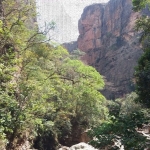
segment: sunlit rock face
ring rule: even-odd
[[[107,81],[106,83],[107,85],[105,91],[102,93],[109,99],[113,99],[124,96],[124,94],[130,93],[134,88],[133,84],[133,80],[134,68],[137,64],[138,58],[142,55],[142,51],[140,47],[139,40],[140,35],[134,30],[135,24],[136,19],[140,16],[140,13],[133,12],[132,7],[132,0],[110,0],[107,4],[103,5],[104,4],[94,4],[85,8],[79,21],[79,32],[80,34],[78,38],[78,48],[87,54],[81,59],[88,64],[94,66],[101,74],[105,76]]]
[[[71,42],[72,41],[76,41],[78,36],[78,21],[83,11],[84,7],[85,7],[88,5],[95,3],[100,3],[110,1],[108,0],[36,0],[37,4],[37,11],[39,14],[37,18],[38,22],[40,28],[43,28],[45,23],[45,22],[49,23],[53,20],[56,24],[56,26],[55,30],[50,32],[50,35],[51,39],[61,43]]]

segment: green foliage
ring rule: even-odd
[[[136,27],[135,27],[137,31],[140,31],[141,33],[140,43],[141,41],[143,45],[143,47],[147,48],[145,47],[149,47],[149,43],[150,45],[149,41],[150,29],[149,31],[150,25],[150,18],[147,16],[143,16],[137,20],[136,23]]]
[[[78,49],[77,50],[73,50],[70,54],[70,58],[73,59],[80,59],[85,53],[81,51]]]
[[[71,133],[73,122],[76,122],[84,128],[90,127],[100,123],[107,117],[107,109],[105,106],[105,98],[98,90],[102,89],[104,85],[103,77],[93,68],[84,64],[80,61],[74,58],[72,61],[71,57],[66,50],[59,46],[53,45],[48,42],[44,35],[48,29],[43,33],[39,32],[36,25],[35,27],[28,25],[34,15],[34,9],[32,4],[25,5],[24,2],[20,2],[10,0],[6,1],[3,1],[4,11],[4,20],[0,20],[0,43],[1,41],[0,50],[0,97],[0,139],[7,143],[6,150],[15,149],[28,139],[31,140],[38,136],[40,144],[47,137],[49,137],[58,144],[58,138]],[[53,25],[49,27],[52,29]],[[39,148],[42,149],[43,145]]]
[[[149,46],[149,39],[150,29],[149,31],[150,25],[150,21],[149,16],[142,15],[139,19],[136,20],[136,27],[135,25],[136,30],[141,32],[141,36],[140,43],[141,41],[144,47],[147,46],[145,47]],[[150,4],[150,0],[132,0],[133,6],[134,11],[140,11],[144,8],[147,8],[145,9],[149,8]]]
[[[120,102],[116,101],[107,101],[107,106],[109,110],[109,115],[112,116],[118,117],[120,112],[121,106]]]
[[[136,11],[140,11],[142,9],[146,7],[147,4],[149,7],[150,1],[150,0],[132,0],[133,5],[133,9]]]
[[[137,65],[135,74],[136,82],[136,91],[139,97],[138,97],[137,101],[138,101],[145,105],[145,106],[150,108],[150,87],[149,89],[150,85],[150,49],[148,48],[147,48],[144,53],[141,57],[138,62],[138,67]]]
[[[150,107],[150,100],[149,102],[150,96],[150,88],[149,90],[150,82],[149,76],[150,74],[150,48],[149,50],[150,44],[150,21],[149,16],[142,16],[141,18],[137,20],[136,25],[137,30],[142,32],[141,41],[143,45],[143,48],[144,52],[142,56],[141,57],[138,62],[138,66],[135,68],[135,72],[136,88],[136,92],[138,95],[137,101],[142,103],[143,104],[147,107]],[[140,1],[138,0],[134,0],[133,3],[135,10],[140,10],[145,7],[148,6],[149,6],[150,2],[149,0],[144,0]]]
[[[115,147],[115,142],[120,141],[121,146],[123,144],[125,149],[135,149],[142,150],[147,147],[147,144],[148,140],[141,134],[137,132],[137,129],[142,127],[142,124],[147,123],[149,119],[149,116],[147,110],[142,109],[140,105],[134,102],[135,97],[136,97],[135,93],[131,93],[133,94],[127,96],[126,99],[124,99],[116,100],[115,102],[111,102],[109,105],[110,111],[110,120],[103,123],[98,127],[93,129],[90,134],[96,139],[91,141],[91,143],[94,146],[98,148],[103,148],[107,147],[109,149],[118,149],[116,145]],[[115,110],[111,108],[117,108],[116,113],[115,112],[114,114]],[[120,110],[118,114],[119,107],[120,105]]]
[[[141,134],[136,131],[136,128],[143,123],[145,123],[146,119],[142,111],[139,111],[132,113],[128,116],[129,115],[125,116],[121,115],[117,118],[112,118],[112,120],[108,122],[103,123],[99,128],[94,129],[93,134],[97,140],[94,140],[90,143],[94,146],[98,148],[103,148],[107,146],[109,149],[113,149],[113,146],[114,144],[117,140],[120,141],[121,145],[124,145],[124,148],[127,149],[133,148],[135,149],[142,150],[147,147],[146,143],[147,143],[146,137],[142,136]]]

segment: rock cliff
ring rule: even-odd
[[[77,41],[71,41],[73,42],[64,43],[61,45],[69,51],[67,52],[72,52],[73,50],[77,50],[78,49],[77,45]]]
[[[140,34],[134,31],[135,23],[136,19],[142,14],[133,12],[132,7],[132,0],[111,0],[106,4],[94,4],[86,7],[83,12],[78,24],[79,31],[78,44],[78,48],[86,53],[86,55],[82,57],[82,60],[91,65],[95,67],[106,79],[106,88],[102,93],[109,99],[113,99],[124,96],[124,94],[131,92],[134,88],[133,79],[134,67],[136,66],[138,58],[142,55],[142,51],[140,47],[139,40]]]

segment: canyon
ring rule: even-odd
[[[96,68],[99,73],[104,76],[106,84],[105,88],[102,92],[107,99],[116,99],[114,98],[122,97],[135,89],[134,84],[134,69],[140,56],[141,56],[142,52],[139,42],[140,37],[140,33],[135,31],[135,25],[136,19],[140,17],[141,13],[132,11],[132,0],[119,0],[101,1],[97,0],[93,1],[90,1],[86,4],[93,4],[88,6],[84,9],[80,19],[78,23],[78,34],[77,31],[77,21],[76,21],[79,16],[79,12],[81,13],[81,8],[87,3],[83,1],[56,1],[52,0],[50,4],[47,0],[44,3],[48,5],[43,5],[41,1],[37,0],[37,6],[42,15],[37,18],[40,27],[45,22],[52,21],[52,20],[56,22],[56,29],[51,33],[55,35],[54,38],[61,43],[66,42],[62,45],[71,52],[72,50],[79,49],[87,54],[81,58],[85,63],[92,66]],[[144,12],[147,16],[150,12],[145,11]],[[55,10],[55,8],[58,4],[58,10]],[[53,39],[53,35],[51,35]]]
[[[77,40],[76,49],[80,49],[82,51],[86,53],[81,59],[87,64],[95,67],[100,74],[103,75],[106,83],[105,89],[102,92],[107,99],[115,99],[119,97],[123,97],[125,94],[129,93],[135,89],[134,84],[134,69],[137,64],[137,62],[142,53],[141,47],[139,41],[140,37],[140,33],[135,30],[135,23],[137,18],[139,18],[142,13],[149,15],[149,13],[146,9],[142,12],[134,12],[132,9],[132,0],[111,0],[105,4],[94,4],[86,7],[84,10],[78,23],[79,36]],[[65,47],[69,49],[69,44]],[[70,50],[71,52],[71,45]]]
[[[124,144],[126,139],[128,143],[140,140],[140,143],[143,142],[136,133],[140,129],[146,129],[149,134],[149,126],[142,124],[148,121],[147,116],[148,112],[144,116],[143,109],[139,106],[135,107],[136,103],[130,103],[129,99],[124,96],[134,90],[134,68],[143,52],[139,40],[142,33],[135,30],[135,23],[142,13],[149,15],[147,10],[136,13],[132,10],[132,0],[111,0],[107,3],[98,3],[87,6],[84,10],[78,24],[79,35],[77,41],[63,44],[72,55],[68,55],[67,51],[60,46],[47,44],[47,37],[42,35],[37,24],[38,19],[31,13],[35,14],[35,3],[31,4],[31,0],[23,0],[24,4],[18,0],[12,3],[0,0],[0,14],[1,20],[0,24],[1,36],[1,56],[0,65],[1,73],[0,77],[1,81],[0,89],[1,95],[0,94],[1,101],[0,105],[1,113],[0,118],[1,122],[0,143],[0,149],[13,150],[17,149],[23,150],[32,148],[53,150],[60,148],[60,150],[91,149],[96,149],[86,144],[93,139],[98,144],[107,141],[112,135],[111,144],[116,147],[116,138]],[[53,0],[49,2],[55,3],[55,11],[57,12],[56,8],[60,8],[63,12],[61,16],[62,18],[61,23],[68,31],[73,30],[70,26],[65,26],[65,21],[68,17],[65,18],[66,12],[61,4],[62,0],[58,0],[59,5]],[[99,73],[102,74],[106,84],[105,88],[102,92],[108,100],[113,100],[120,97],[124,97],[120,104],[114,101],[107,101],[97,89],[103,86],[103,81]],[[93,68],[85,65],[75,58],[82,60],[86,64],[95,67],[98,72]],[[103,135],[104,130],[104,137],[103,141],[98,141]],[[71,52],[76,49],[83,51],[83,53],[77,50],[73,53]],[[133,100],[134,96],[130,95],[130,99]],[[64,4],[67,5],[67,1],[63,0]],[[99,127],[103,129],[99,133]],[[91,136],[87,133],[91,130]],[[92,145],[99,148],[102,146]],[[66,37],[70,34],[64,33]],[[68,19],[67,24],[72,19]],[[110,108],[112,104],[113,108]]]

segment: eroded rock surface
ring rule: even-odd
[[[62,46],[63,46],[69,51],[67,52],[72,52],[73,50],[77,50],[78,49],[77,46],[77,41],[71,41],[73,42],[63,43]]]
[[[58,150],[98,150],[96,149],[90,145],[82,142],[81,143],[74,145],[69,148],[69,147],[64,146]]]
[[[79,28],[79,32],[80,34],[78,38],[78,48],[87,53],[82,59],[83,61],[96,68],[102,75],[106,77],[107,83],[106,88],[103,92],[105,96],[109,99],[113,99],[124,96],[124,94],[129,93],[134,89],[133,82],[133,78],[134,68],[137,64],[138,59],[142,53],[139,42],[140,34],[134,30],[135,24],[136,19],[142,14],[133,12],[132,7],[132,0],[111,0],[106,4],[94,4],[85,8],[81,17],[78,24]]]

